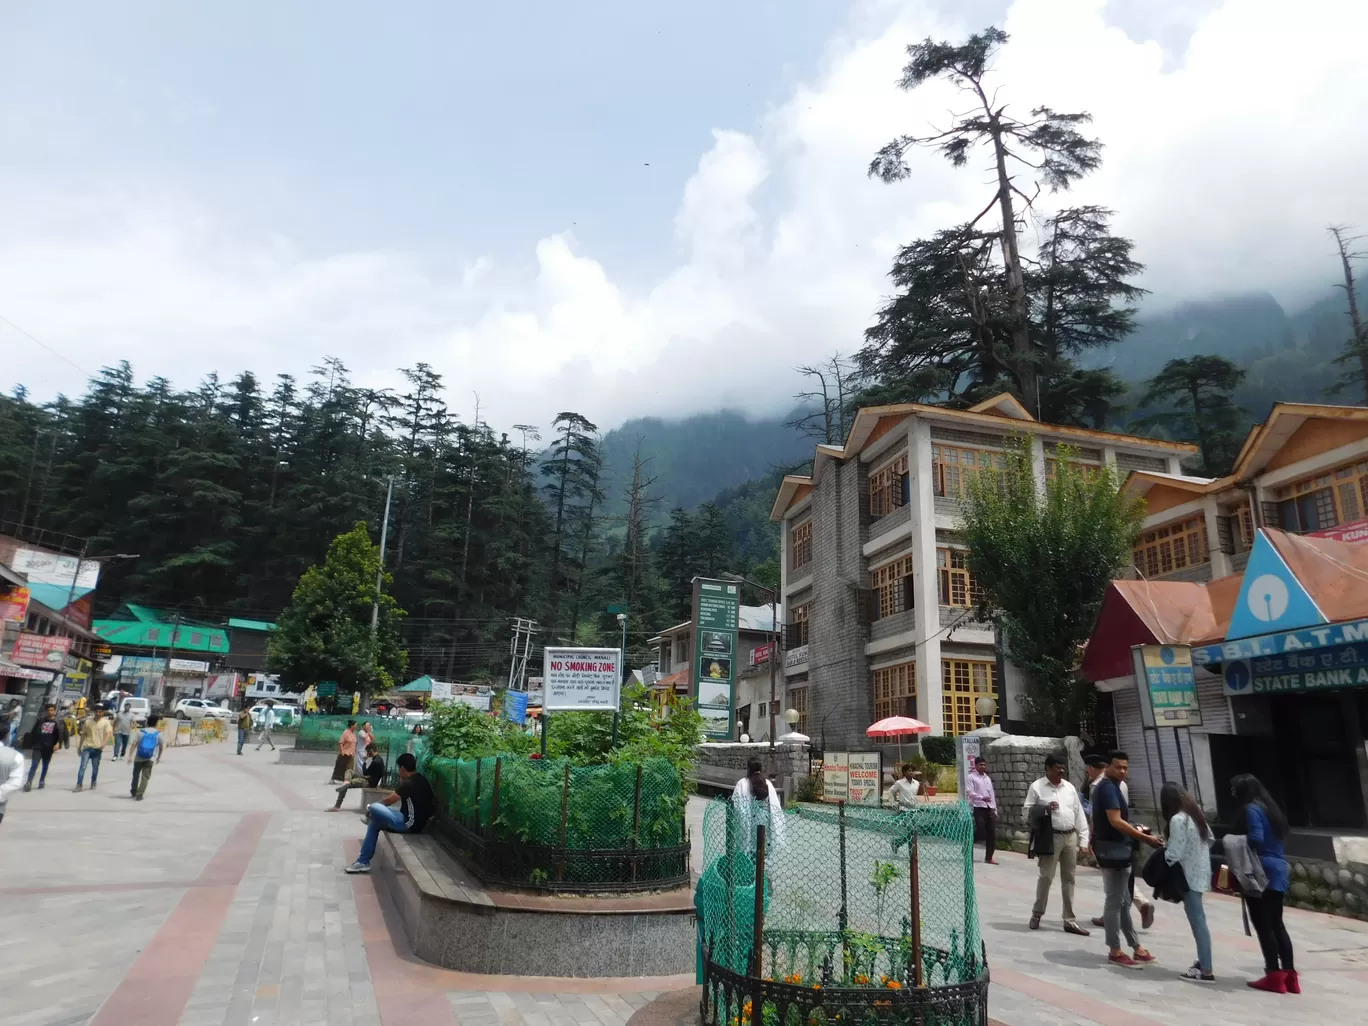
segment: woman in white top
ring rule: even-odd
[[[743,830],[744,843],[747,851],[754,851],[757,826],[764,824],[767,829],[767,848],[772,850],[782,845],[784,838],[784,815],[776,790],[763,773],[762,765],[758,759],[751,759],[748,763],[746,776],[740,779],[735,786],[732,798],[733,805],[738,813]]]
[[[1212,873],[1209,852],[1212,842],[1211,830],[1200,807],[1189,793],[1174,782],[1163,784],[1160,795],[1160,810],[1167,827],[1167,843],[1165,849],[1165,861],[1170,865],[1181,865],[1189,888],[1184,900],[1184,908],[1196,943],[1198,959],[1180,978],[1191,982],[1208,983],[1214,982],[1211,941],[1203,904],[1203,894],[1210,890]]]

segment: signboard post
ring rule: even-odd
[[[847,781],[847,801],[852,804],[873,805],[880,805],[882,776],[882,755],[878,752],[852,752],[847,755],[848,774]]]
[[[823,755],[822,773],[823,779],[823,801],[828,803],[848,800],[849,786],[849,754],[842,752],[830,752]]]
[[[697,578],[694,582],[693,601],[693,619],[695,630],[693,669],[693,696],[704,723],[705,736],[716,739],[730,739],[733,733],[735,713],[734,700],[740,597],[740,585],[735,582]]]

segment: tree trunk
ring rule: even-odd
[[[1333,227],[1329,230],[1334,235],[1341,260],[1344,283],[1348,301],[1348,311],[1351,324],[1353,349],[1358,358],[1364,393],[1364,402],[1368,405],[1368,340],[1358,307],[1355,282],[1347,240],[1343,236],[1343,228]]]
[[[1021,266],[1010,180],[1006,165],[1006,153],[997,114],[993,112],[990,116],[992,121],[992,136],[998,181],[998,199],[1002,222],[1001,243],[1012,324],[1012,351],[1017,365],[1016,374],[1027,410],[1035,417],[1040,415],[1040,397],[1038,373],[1032,357],[1024,274]]]

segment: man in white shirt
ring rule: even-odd
[[[1032,783],[1028,789],[1023,808],[1024,820],[1030,824],[1033,810],[1041,807],[1049,809],[1049,824],[1053,832],[1053,853],[1038,855],[1039,871],[1035,900],[1029,925],[1030,930],[1037,930],[1044,914],[1057,868],[1060,876],[1063,911],[1063,928],[1066,933],[1087,937],[1090,932],[1077,923],[1073,906],[1077,857],[1089,847],[1089,825],[1077,790],[1065,777],[1065,756],[1051,753],[1045,760],[1046,775]]]
[[[903,768],[903,776],[894,782],[889,792],[895,808],[899,811],[914,808],[921,788],[917,773],[911,763],[906,763]]]
[[[6,743],[7,738],[0,735],[0,821],[3,821],[9,796],[22,788],[25,761],[21,752]]]

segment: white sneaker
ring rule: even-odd
[[[371,872],[371,866],[367,863],[363,863],[358,860],[345,868],[344,872],[348,874],[366,874]]]

